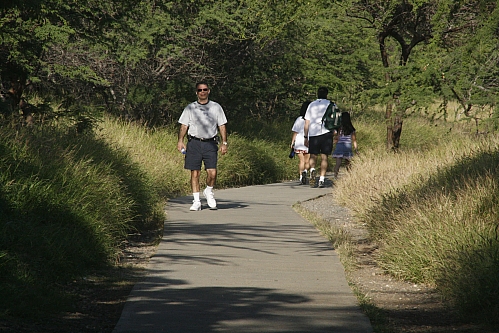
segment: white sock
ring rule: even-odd
[[[325,176],[324,178],[324,176],[320,176],[319,181],[324,181]]]
[[[315,168],[310,168],[310,172],[316,171],[315,170]]]
[[[194,194],[193,192],[194,201],[200,201],[200,194],[199,192],[195,192]]]
[[[208,193],[212,192],[213,187],[209,186],[207,186],[206,189],[206,193]]]

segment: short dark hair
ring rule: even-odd
[[[198,82],[197,82],[195,87],[196,89],[200,86],[198,85],[206,85],[208,88],[209,90],[210,87],[208,83],[204,81],[200,81]]]
[[[319,89],[318,87],[317,95],[319,99],[327,99],[328,91],[329,90],[325,87],[320,87]]]

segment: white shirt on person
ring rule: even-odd
[[[205,104],[201,104],[197,101],[193,102],[186,106],[181,115],[178,122],[184,125],[188,126],[188,135],[199,138],[208,139],[215,137],[218,133],[217,127],[226,124],[227,120],[224,112],[221,106],[215,102],[210,100]]]
[[[292,131],[297,133],[296,137],[295,138],[294,149],[308,152],[308,147],[305,146],[304,137],[304,129],[305,121],[303,117],[299,116],[295,121],[292,128]]]
[[[308,135],[310,137],[317,136],[331,132],[325,128],[322,122],[322,118],[325,113],[328,106],[330,102],[328,99],[317,99],[309,104],[305,115],[305,119],[310,121]]]

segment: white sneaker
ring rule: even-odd
[[[201,206],[202,206],[200,201],[193,201],[193,205],[190,207],[190,211],[199,211],[201,210]]]
[[[207,192],[206,188],[203,192],[203,195],[206,197],[208,205],[210,208],[211,209],[217,209],[216,204],[217,206],[216,200],[215,200],[213,191]]]

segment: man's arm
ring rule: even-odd
[[[305,120],[304,130],[305,146],[309,147],[308,143],[308,139],[309,131],[310,120],[306,119]]]
[[[228,147],[227,139],[227,135],[226,126],[225,124],[219,126],[219,130],[222,141],[222,143],[220,147],[220,150],[223,156],[227,151],[227,145]]]
[[[187,133],[188,127],[187,125],[181,124],[179,131],[178,138],[177,149],[180,151],[185,148],[184,142],[184,138]]]

